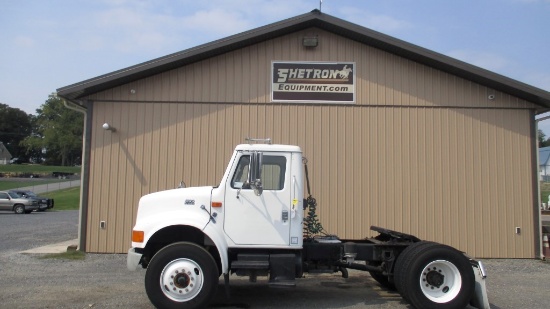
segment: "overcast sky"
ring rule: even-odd
[[[305,13],[319,7],[319,0],[136,0],[0,0],[0,102],[33,114],[57,88],[65,86],[244,31]],[[322,4],[323,12],[420,46],[467,62],[545,90],[550,92],[550,0],[324,0]],[[550,120],[541,123],[541,127],[550,137]]]

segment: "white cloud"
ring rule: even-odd
[[[365,10],[361,10],[354,7],[344,7],[340,9],[341,15],[342,13],[342,18],[349,21],[383,33],[394,33],[403,30],[412,28],[414,26],[412,24],[404,20],[400,20],[395,18],[388,15],[377,15]]]
[[[30,48],[34,47],[35,43],[35,41],[33,38],[26,36],[19,36],[15,38],[15,43],[17,47],[24,48]]]
[[[139,1],[117,0],[103,0],[104,5],[94,12],[90,13],[89,23],[81,28],[82,36],[77,39],[78,45],[82,49],[91,51],[111,48],[120,52],[129,53],[138,49],[151,55],[156,55],[184,49],[258,27],[273,22],[307,12],[306,5],[290,0],[269,1],[255,0],[241,0],[229,1],[215,0],[204,2],[185,0],[174,2],[143,0]]]
[[[199,31],[199,32],[215,34],[219,36],[232,35],[243,31],[248,30],[252,27],[251,23],[246,20],[242,15],[237,12],[231,12],[231,11],[214,8],[214,9],[198,11],[192,15],[181,18],[181,24],[179,27],[188,31]]]
[[[469,50],[455,50],[446,54],[452,57],[477,66],[503,75],[522,82],[547,91],[550,91],[550,73],[544,72],[528,71],[528,69],[514,62],[508,60],[504,57],[500,55],[488,52],[475,51]]]
[[[501,71],[511,64],[507,59],[497,54],[492,53],[488,52],[469,50],[455,50],[447,53],[448,56],[455,58],[473,65],[478,66],[491,71]]]
[[[529,74],[528,72],[523,79],[525,83],[529,84],[547,91],[550,91],[550,73],[533,73]]]

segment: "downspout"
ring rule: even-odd
[[[87,183],[85,175],[86,174],[87,166],[87,109],[71,101],[72,106],[65,98],[59,97],[63,102],[64,106],[69,109],[83,114],[84,118],[84,123],[83,138],[81,164],[81,186],[79,200],[78,237],[78,251],[85,251],[85,237],[82,236],[85,235],[86,225],[82,222],[86,222],[87,212],[87,207],[84,207],[83,200],[84,202],[84,191],[87,190]]]
[[[542,203],[541,198],[540,175],[540,170],[539,172],[540,167],[539,146],[539,135],[538,130],[539,132],[538,126],[539,122],[550,119],[550,116],[546,116],[536,119],[535,118],[536,144],[536,159],[537,169],[536,167],[537,173],[536,175],[537,179],[537,185],[538,211],[538,226],[539,238],[538,243],[540,256],[538,257],[542,260],[545,258],[543,254],[543,246],[542,241],[543,237],[542,232],[542,220],[541,207]]]

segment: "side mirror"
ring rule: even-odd
[[[249,183],[251,188],[254,189],[255,194],[258,196],[262,195],[263,190],[263,186],[261,181],[261,177],[263,157],[263,153],[259,152],[252,152],[250,156],[249,173],[247,182]]]

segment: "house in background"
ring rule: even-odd
[[[550,181],[550,147],[542,147],[540,148],[539,149],[539,164],[540,180],[545,181]]]
[[[8,164],[9,162],[12,158],[12,156],[8,150],[2,142],[0,142],[0,164]]]

